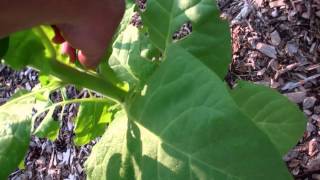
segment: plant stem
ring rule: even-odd
[[[68,83],[70,83],[96,91],[105,95],[110,98],[115,100],[119,102],[123,102],[127,93],[121,89],[115,86],[109,82],[99,77],[70,67],[56,60],[52,60],[54,61],[50,61],[51,73],[53,75]]]

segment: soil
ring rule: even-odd
[[[219,0],[219,6],[222,12],[221,17],[229,21],[232,38],[232,63],[226,81],[233,87],[237,79],[241,79],[274,88],[298,105],[308,118],[307,126],[304,136],[297,144],[283,159],[287,164],[290,171],[297,180],[320,180],[320,98],[320,64],[318,57],[320,50],[320,1],[314,0]],[[73,120],[77,112],[77,104],[67,106],[62,113],[61,108],[56,110],[56,114],[62,124],[58,139],[53,142],[35,137],[31,140],[29,151],[25,159],[25,169],[14,171],[8,179],[85,179],[85,174],[83,170],[83,163],[90,153],[92,147],[99,139],[93,141],[89,144],[81,147],[75,147],[72,142],[73,132]],[[0,104],[4,104],[14,92],[22,88],[30,90],[37,84],[37,72],[29,68],[19,71],[14,71],[4,65],[0,65]],[[173,35],[173,38],[181,38],[189,34],[192,30],[191,22],[186,22],[179,31]],[[85,90],[78,91],[73,86],[66,87],[68,96],[72,98],[84,97],[89,93]],[[61,92],[54,92],[50,97],[56,101],[61,101]],[[137,0],[140,8],[145,9],[145,0]],[[140,26],[141,24],[139,16],[135,15],[135,25]]]

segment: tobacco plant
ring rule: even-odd
[[[59,46],[51,44],[50,39],[54,34],[49,27],[40,27],[16,33],[1,42],[0,55],[6,54],[3,58],[5,63],[16,69],[30,66],[39,70],[41,85],[30,92],[20,91],[0,108],[0,179],[4,179],[22,163],[32,135],[55,140],[60,124],[51,117],[56,107],[74,103],[80,103],[79,113],[75,121],[75,145],[84,145],[99,136],[103,136],[94,147],[90,156],[85,164],[87,179],[219,179],[283,180],[292,178],[281,158],[291,148],[295,145],[303,133],[306,119],[296,106],[274,90],[240,80],[234,89],[230,89],[224,81],[231,58],[230,37],[228,24],[219,18],[219,12],[214,1],[210,0],[148,0],[146,10],[141,12],[143,26],[138,28],[130,24],[131,18],[136,11],[140,11],[132,1],[127,0],[126,12],[117,32],[112,45],[96,71],[86,70],[79,65],[68,63],[65,57],[58,53]],[[102,98],[91,97],[82,99],[72,99],[64,98],[62,102],[52,102],[49,97],[50,92],[62,88],[67,84],[73,84],[101,94]],[[173,40],[173,35],[186,21],[192,24],[192,33],[179,40]],[[40,125],[35,128],[34,124],[36,117],[46,113]]]

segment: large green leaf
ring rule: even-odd
[[[88,143],[92,140],[102,135],[106,129],[106,125],[111,122],[113,115],[113,114],[110,110],[111,103],[109,102],[97,102],[91,101],[93,102],[84,102],[80,104],[79,112],[77,117],[75,121],[75,135],[74,141],[76,145],[80,146]]]
[[[35,102],[35,98],[34,93],[24,94],[26,93],[20,93],[17,95],[7,103],[0,107],[0,142],[1,146],[0,151],[0,165],[1,169],[0,174],[0,179],[6,179],[10,173],[11,173],[17,168],[19,164],[23,159],[28,149],[30,139],[31,125],[31,114],[33,106]]]
[[[240,81],[235,89],[231,91],[231,95],[232,95],[235,101],[241,109],[262,131],[266,133],[283,156],[292,148],[297,144],[297,141],[303,134],[307,120],[303,113],[299,109],[296,105],[291,102],[285,97],[280,94],[274,90],[260,85],[255,85],[244,81]]]
[[[164,52],[167,48],[169,44],[173,43],[172,37],[174,32],[180,29],[183,24],[189,21],[192,23],[192,34],[186,38],[178,42],[179,45],[188,51],[217,73],[222,79],[225,77],[231,58],[231,52],[229,27],[227,23],[223,21],[219,18],[219,11],[215,1],[211,0],[163,0],[147,0],[147,10],[142,15],[143,22],[148,28],[150,34],[150,38],[154,45]]]
[[[128,121],[125,116],[120,116],[111,126],[93,150],[86,164],[88,179],[215,179],[238,179],[267,180],[274,179],[283,180],[291,178],[279,153],[268,137],[246,116],[241,112],[228,93],[226,88],[218,76],[190,54],[178,46],[174,45],[168,49],[167,58],[148,81],[145,93],[137,94],[127,101]]]
[[[2,58],[6,53],[8,49],[9,45],[9,37],[5,37],[7,38],[0,39],[0,61]]]

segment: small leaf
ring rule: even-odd
[[[104,132],[106,128],[106,125],[111,122],[113,115],[113,113],[109,111],[111,104],[107,102],[84,102],[80,104],[79,111],[77,118],[75,120],[75,134],[74,143],[79,146],[89,143],[89,142],[97,137],[101,136]]]
[[[9,45],[9,37],[5,37],[7,38],[0,39],[0,61],[6,53],[8,49]]]
[[[25,165],[24,158],[19,164],[18,168],[21,170],[24,170],[25,169]]]
[[[60,123],[59,122],[54,120],[52,116],[53,112],[54,112],[54,108],[53,108],[51,109],[50,109],[48,113],[47,113],[45,117],[40,124],[34,133],[34,135],[35,135],[41,138],[47,138],[52,141],[53,141],[57,138],[59,131],[60,127]]]
[[[157,66],[151,59],[147,59],[146,57],[151,58],[151,55],[155,55],[160,51],[155,50],[149,40],[145,34],[140,32],[138,28],[131,25],[129,21],[134,13],[134,6],[130,7],[132,8],[127,9],[124,19],[121,24],[121,30],[118,35],[114,42],[113,47],[112,53],[109,59],[109,65],[115,72],[121,80],[129,83],[131,90],[133,87],[144,83],[147,78],[153,73]]]
[[[303,135],[305,128],[307,120],[305,116],[297,106],[291,102],[285,97],[274,90],[260,85],[256,85],[243,81],[239,81],[237,87],[231,91],[231,95],[242,111],[268,136],[277,148],[282,155],[284,155],[292,148],[297,144],[299,138]]]
[[[141,43],[144,42],[145,37],[139,31],[135,26],[129,25],[118,37],[113,46],[113,52],[109,60],[109,63],[121,80],[126,81],[130,84],[132,89],[133,85],[139,84],[140,82],[144,82],[153,72],[156,68],[157,65],[150,60],[142,57],[141,54],[142,47],[146,45]]]
[[[40,73],[40,74],[38,78],[41,84],[41,86],[57,86],[55,85],[63,86],[63,83],[57,78],[53,76],[45,74],[41,72]]]

